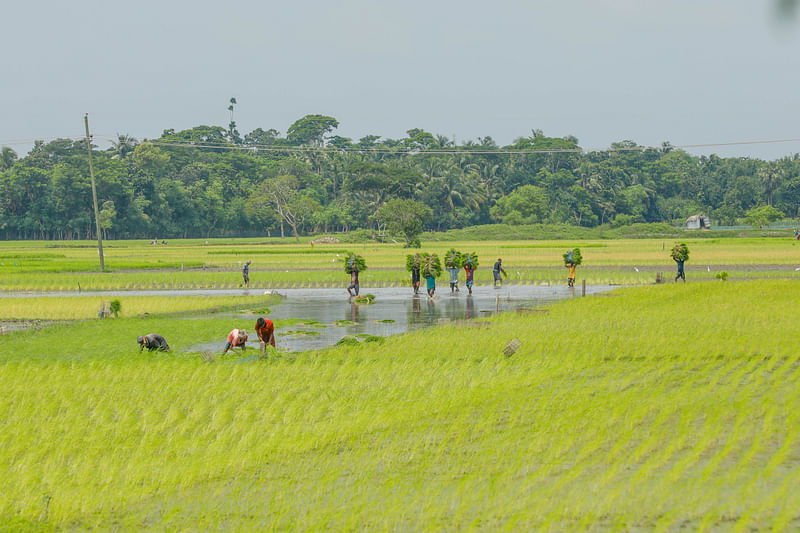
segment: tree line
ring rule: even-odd
[[[121,134],[107,150],[93,150],[101,229],[107,238],[199,237],[250,235],[296,236],[311,233],[347,232],[356,228],[383,235],[387,226],[412,244],[416,230],[443,230],[497,222],[512,224],[561,223],[590,227],[606,224],[619,226],[640,222],[682,223],[691,214],[706,213],[715,224],[734,224],[756,211],[795,218],[800,214],[800,155],[773,161],[693,155],[666,144],[650,149],[624,140],[603,151],[582,151],[576,137],[548,137],[538,129],[506,146],[498,146],[490,136],[464,142],[412,128],[403,139],[392,139],[370,134],[356,141],[334,134],[339,121],[325,115],[307,115],[291,125],[284,136],[274,129],[257,129],[241,137],[233,120],[233,98],[229,127],[200,126],[180,131],[166,129],[158,139],[140,141]],[[59,139],[46,143],[39,140],[23,158],[5,146],[0,153],[0,236],[5,239],[95,239],[86,140]]]

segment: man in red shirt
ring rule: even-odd
[[[258,318],[255,328],[257,335],[262,343],[271,345],[271,346],[275,347],[274,324],[270,319]]]

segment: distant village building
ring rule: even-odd
[[[697,214],[689,217],[686,222],[687,224],[687,229],[711,229],[711,224],[710,219],[707,215]]]

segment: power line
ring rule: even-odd
[[[304,153],[313,152],[323,153],[362,154],[369,153],[399,155],[445,154],[476,154],[483,155],[502,154],[585,153],[639,151],[661,151],[670,149],[708,148],[747,145],[755,145],[789,143],[800,143],[800,138],[785,139],[758,140],[727,142],[687,144],[676,145],[670,144],[659,146],[619,146],[600,149],[566,148],[538,149],[472,149],[468,147],[446,149],[384,148],[354,147],[343,149],[328,146],[324,147],[282,146],[255,144],[243,146],[215,143],[199,143],[192,141],[144,141],[156,146],[202,148],[224,150],[280,152]]]
[[[669,149],[689,149],[757,145],[800,143],[800,138],[754,140],[725,142],[681,144],[668,144],[660,146],[619,146],[600,149],[568,148],[534,149],[475,149],[465,146],[458,148],[442,148],[424,149],[401,147],[396,148],[350,147],[345,149],[329,146],[280,146],[261,144],[238,145],[174,140],[167,141],[153,140],[141,141],[157,146],[207,149],[211,150],[292,153],[375,154],[404,155],[467,154],[490,155],[581,153],[596,153],[642,151],[661,151]],[[0,141],[1,146],[25,144],[32,144],[46,139]],[[93,135],[93,140],[118,141],[117,135]],[[77,142],[84,141],[85,137],[53,137],[50,142],[63,139]]]

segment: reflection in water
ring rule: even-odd
[[[427,320],[427,324],[431,325],[436,323],[438,318],[437,308],[435,302],[433,298],[428,298],[427,303],[427,315],[426,313]]]
[[[471,295],[466,296],[465,314],[464,317],[467,321],[475,317],[474,301]]]
[[[360,323],[359,316],[359,305],[351,301],[349,311],[349,316],[347,319],[356,324]]]
[[[269,316],[273,321],[285,319],[302,319],[318,321],[328,327],[301,326],[296,324],[282,328],[278,325],[276,335],[279,350],[298,351],[323,348],[335,344],[343,337],[363,334],[387,336],[436,324],[442,319],[458,320],[479,318],[493,313],[548,304],[559,300],[581,296],[565,287],[511,286],[496,290],[480,287],[476,288],[472,297],[461,293],[447,294],[431,299],[424,295],[411,296],[406,288],[370,289],[377,296],[373,304],[356,304],[336,289],[300,289],[283,291],[286,297],[280,304],[271,306],[272,312]],[[232,313],[220,316],[224,331],[230,331],[230,324],[236,324],[238,320],[253,321],[253,315]],[[282,335],[282,331],[302,330],[317,331],[320,335]],[[221,346],[219,340],[208,345],[200,345],[188,348],[194,350],[206,349],[217,350]],[[611,287],[587,287],[587,293],[603,292]],[[336,325],[343,317],[354,324]]]

